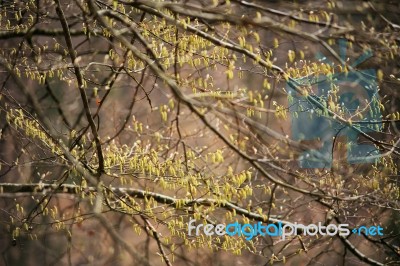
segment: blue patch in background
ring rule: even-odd
[[[296,80],[300,85],[316,86],[315,93],[321,101],[326,103],[329,95],[332,91],[333,86],[344,87],[346,84],[349,89],[343,92],[339,88],[338,97],[338,102],[348,118],[357,112],[357,109],[362,110],[363,117],[354,116],[352,119],[362,123],[357,123],[353,124],[354,128],[344,125],[336,121],[325,112],[318,108],[305,97],[296,92],[288,84],[286,87],[289,94],[289,109],[291,116],[291,123],[292,139],[297,141],[306,140],[320,140],[322,146],[318,149],[310,149],[303,152],[298,159],[300,168],[331,168],[332,164],[332,150],[334,137],[343,136],[347,136],[347,162],[351,164],[362,163],[374,163],[380,156],[379,150],[372,144],[358,144],[357,140],[359,133],[353,129],[357,128],[365,133],[382,130],[381,115],[379,107],[379,101],[378,88],[376,80],[376,71],[372,69],[353,71],[336,74],[329,77],[324,75],[304,77]],[[346,57],[347,41],[342,38],[339,42],[339,50],[341,59],[346,62]],[[372,56],[372,52],[366,52],[352,64],[353,68]],[[328,61],[320,54],[316,57],[322,61]]]

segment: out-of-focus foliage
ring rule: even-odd
[[[102,1],[89,0],[61,1],[38,0],[34,1],[2,1],[0,12],[0,122],[2,128],[0,162],[0,239],[3,264],[51,265],[57,263],[75,265],[82,263],[134,265],[259,265],[281,263],[292,265],[396,265],[400,263],[399,214],[399,82],[400,5],[395,1],[176,1],[124,0]],[[288,112],[294,100],[289,88],[312,103],[312,108],[301,112],[320,114],[340,125],[357,130],[359,143],[374,145],[379,153],[376,163],[348,164],[346,158],[348,143],[344,136],[335,136],[332,148],[333,163],[331,168],[308,169],[299,167],[298,160],[303,151],[321,146],[321,140],[297,141],[291,137],[291,117],[299,114]],[[297,236],[287,239],[257,236],[248,242],[245,237],[188,235],[189,218],[206,223],[271,223],[279,220],[288,223],[348,223],[350,227],[380,225],[384,228],[384,236]],[[306,76],[310,81],[320,76],[331,77],[364,69],[375,69],[379,95],[375,103],[362,100],[356,111],[350,113],[340,102],[340,94],[350,91],[363,99],[355,84],[336,85],[328,98],[318,97],[315,87],[300,81]],[[370,112],[381,115],[378,126],[362,126]],[[348,40],[348,51],[344,59],[339,46],[339,39]],[[366,52],[373,56],[358,65],[355,60]],[[327,60],[318,59],[317,54],[323,54]]]

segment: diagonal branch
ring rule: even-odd
[[[68,25],[60,4],[59,0],[54,0],[57,6],[56,11],[58,15],[64,31],[64,36],[68,49],[69,54],[72,62],[77,80],[79,90],[87,119],[94,137],[98,157],[99,165],[97,173],[98,178],[104,171],[104,159],[101,145],[97,129],[91,113],[87,97],[84,86],[84,81],[82,73],[76,59],[76,52],[73,47],[70,33]]]
[[[121,235],[117,232],[116,231],[110,222],[100,213],[95,215],[97,216],[96,217],[100,222],[114,241],[122,246],[131,256],[132,257],[137,259],[137,260],[142,263],[140,265],[150,266],[151,265],[149,261],[144,257],[135,249],[125,241]]]
[[[198,28],[174,19],[155,9],[161,7],[170,7],[170,5],[165,3],[148,3],[144,4],[137,0],[138,3],[135,2],[134,6],[147,12],[153,14],[208,40],[216,45],[227,48],[233,51],[243,54],[256,61],[260,65],[274,71],[287,79],[287,84],[294,90],[301,95],[304,95],[301,89],[302,85],[292,78],[281,68],[263,59],[258,55],[234,43],[221,40],[199,29]],[[274,29],[296,35],[314,42],[319,43],[333,55],[342,65],[346,65],[349,70],[353,70],[352,67],[342,60],[332,48],[325,42],[313,34],[297,31],[285,25],[278,23],[267,17],[263,17],[260,19],[244,19],[240,21],[229,16],[221,14],[212,14],[217,21],[225,20],[238,25],[245,23],[253,24],[259,26],[270,26]],[[306,95],[305,98],[318,109],[326,111],[329,117],[346,126],[351,128],[359,134],[386,150],[391,150],[393,145],[378,140],[373,137],[354,125],[352,122],[324,106],[322,99],[314,95]],[[179,8],[179,11],[186,15],[190,15],[192,11]],[[400,155],[399,149],[395,148],[393,154]],[[207,16],[202,13],[197,15],[198,17]]]

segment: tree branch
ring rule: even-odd
[[[104,171],[104,161],[102,149],[99,137],[96,126],[93,119],[90,109],[85,89],[83,76],[81,72],[78,64],[76,58],[76,52],[73,47],[70,33],[69,28],[60,4],[59,0],[54,0],[57,6],[56,11],[60,19],[61,24],[64,31],[64,36],[68,49],[69,54],[73,65],[78,84],[78,88],[80,93],[84,108],[86,116],[95,140],[96,147],[98,158],[99,166],[97,171],[98,179]]]

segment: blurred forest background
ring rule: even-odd
[[[125,0],[44,0],[12,1],[2,0],[0,7],[0,265],[353,265],[400,265],[399,209],[400,73],[399,57],[400,3],[396,1],[325,0],[263,1],[219,0],[177,1]],[[244,237],[188,235],[188,221],[194,218],[199,223],[274,223],[331,224],[348,223],[350,228],[379,225],[384,228],[384,235],[308,236],[301,234],[282,240],[278,237],[258,236],[247,242]],[[377,90],[377,97],[369,97],[360,80],[349,79],[348,72],[360,77],[368,68],[374,74],[367,79]],[[349,154],[356,145],[368,145],[373,148],[371,160],[350,160]],[[332,82],[331,93],[320,95],[318,77],[347,77],[345,82]],[[307,108],[293,109],[299,101],[307,102]],[[318,162],[312,167],[303,163],[314,159]],[[299,133],[293,126],[308,128]],[[339,126],[340,131],[331,131],[331,125]],[[346,100],[352,104],[352,109],[342,103]],[[321,128],[327,132],[315,138]],[[322,116],[325,128],[319,122]]]

